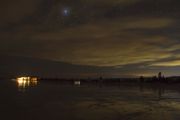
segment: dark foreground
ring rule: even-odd
[[[174,84],[170,85],[166,84],[140,84],[136,83],[126,84],[79,84],[78,82],[74,84],[45,81],[41,81],[35,84],[28,83],[28,85],[24,86],[14,81],[8,80],[0,80],[0,119],[5,120],[180,120],[180,84]]]

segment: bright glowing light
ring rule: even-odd
[[[22,85],[23,84],[23,80],[22,79],[18,79],[17,83],[18,81],[18,84]]]
[[[81,82],[80,81],[74,81],[74,85],[79,85],[77,86],[81,85]]]
[[[18,88],[21,88],[19,89],[23,88],[23,89],[28,87],[37,85],[38,81],[38,78],[36,77],[19,77],[16,79],[17,85],[18,83]]]
[[[68,8],[63,8],[62,11],[63,16],[69,16],[70,14],[70,9]]]

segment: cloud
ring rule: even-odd
[[[160,62],[153,63],[152,66],[166,67],[175,67],[180,66],[180,60],[171,60],[173,61]]]
[[[27,17],[34,14],[35,11],[37,11],[39,6],[42,1],[43,0],[29,0],[23,1],[25,0],[15,0],[17,1],[11,0],[8,0],[1,2],[0,7],[0,17],[1,15],[0,23],[0,27],[4,27],[6,25],[13,24],[21,21]]]
[[[148,75],[153,72],[147,70],[155,66],[157,70],[159,63],[169,64],[166,61],[176,59],[180,51],[179,47],[180,43],[179,31],[179,17],[177,17],[179,12],[179,7],[174,0],[165,2],[162,0],[158,0],[156,6],[152,0],[145,1],[141,0],[79,0],[75,1],[71,0],[64,0],[60,1],[52,0],[49,4],[49,1],[43,0],[42,1],[28,0],[26,2],[19,0],[15,2],[9,0],[5,3],[1,4],[1,16],[5,16],[0,21],[0,25],[1,29],[0,36],[1,43],[0,48],[1,53],[12,55],[28,56],[68,62],[76,64],[99,66],[114,66],[112,67],[128,70],[123,73],[131,70],[133,65],[135,66],[134,72],[137,68],[141,69],[138,72],[146,69]],[[71,14],[65,17],[61,15],[61,11],[63,7],[69,7]],[[174,64],[178,63],[176,60]]]
[[[65,29],[60,31],[54,32],[36,32],[36,29],[32,30],[32,32],[26,33],[27,29],[20,31],[19,34],[23,34],[23,36],[30,36],[29,40],[24,40],[22,36],[16,38],[18,39],[17,43],[13,43],[11,48],[7,50],[8,52],[27,56],[31,56],[49,59],[63,61],[72,63],[77,64],[89,65],[100,66],[115,66],[133,64],[145,62],[150,62],[168,58],[174,55],[172,51],[176,48],[171,47],[176,43],[167,37],[159,35],[147,35],[142,32],[138,33],[130,31],[129,29],[136,29],[141,28],[146,29],[160,29],[165,28],[171,26],[174,22],[174,20],[163,18],[148,18],[144,19],[126,18],[125,19],[111,20],[105,20],[101,22],[97,22],[92,24],[90,23],[75,27]],[[16,33],[15,36],[19,36]],[[165,46],[167,48],[162,48]],[[25,33],[22,32],[25,31]]]
[[[125,26],[127,27],[125,28],[134,29],[140,29],[138,28],[143,29],[155,29],[167,27],[173,24],[175,21],[171,20],[173,19],[163,18],[147,18],[149,19],[144,18],[146,19],[141,19],[132,21],[128,23],[127,21],[127,24]]]
[[[100,3],[103,4],[101,3],[112,4],[117,5],[118,4],[127,5],[139,2],[140,1],[142,0],[83,0],[83,2],[89,1],[87,2],[90,3],[96,3],[96,4]]]
[[[29,24],[37,23],[40,19],[42,23],[43,22],[55,21],[55,19],[62,19],[60,10],[64,7],[68,7],[72,9],[72,13],[74,17],[79,16],[84,16],[84,12],[79,10],[82,8],[84,9],[87,8],[86,11],[93,15],[99,15],[102,13],[106,12],[106,9],[113,7],[115,5],[126,5],[130,4],[135,3],[140,0],[128,0],[130,1],[122,0],[111,0],[113,1],[105,0],[97,0],[99,1],[93,0],[77,0],[76,2],[73,0],[63,0],[59,1],[55,0],[47,1],[49,0],[25,0],[27,1],[21,0],[15,0],[17,1],[11,0],[7,0],[0,3],[0,17],[1,15],[0,23],[0,27],[6,28],[7,27],[18,24],[18,26],[21,26],[23,22],[27,22]],[[89,16],[86,18],[85,16],[84,19],[90,18],[89,17]],[[44,21],[43,18],[46,17]],[[33,21],[30,20],[33,18]]]

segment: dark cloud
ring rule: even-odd
[[[28,56],[42,58],[53,60],[69,62],[75,64],[99,66],[112,66],[118,69],[117,71],[113,71],[115,75],[119,71],[125,74],[130,72],[136,74],[143,73],[149,74],[155,71],[162,70],[159,68],[170,66],[175,68],[180,65],[179,60],[180,47],[179,24],[179,15],[180,9],[178,5],[179,1],[177,0],[96,0],[76,0],[78,1],[70,0],[54,0],[50,1],[46,0],[25,0],[27,1],[20,0],[16,1],[8,0],[1,4],[1,10],[0,14],[2,18],[0,21],[0,37],[1,41],[0,50],[2,54]],[[65,16],[62,14],[62,10],[68,7],[69,14]],[[151,70],[153,66],[155,69]],[[135,68],[138,68],[137,72]]]

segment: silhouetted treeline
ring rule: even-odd
[[[105,83],[109,84],[112,83],[180,83],[180,77],[166,77],[166,78],[164,77],[160,78],[155,76],[153,77],[145,77],[141,76],[140,78],[101,78],[103,77],[90,79],[89,78],[85,79],[79,79],[73,78],[69,79],[65,78],[67,79],[60,78],[62,79],[58,78],[40,78],[40,80],[45,81],[50,81],[68,83],[74,83],[76,81],[80,81],[82,83],[100,83],[98,84]]]

